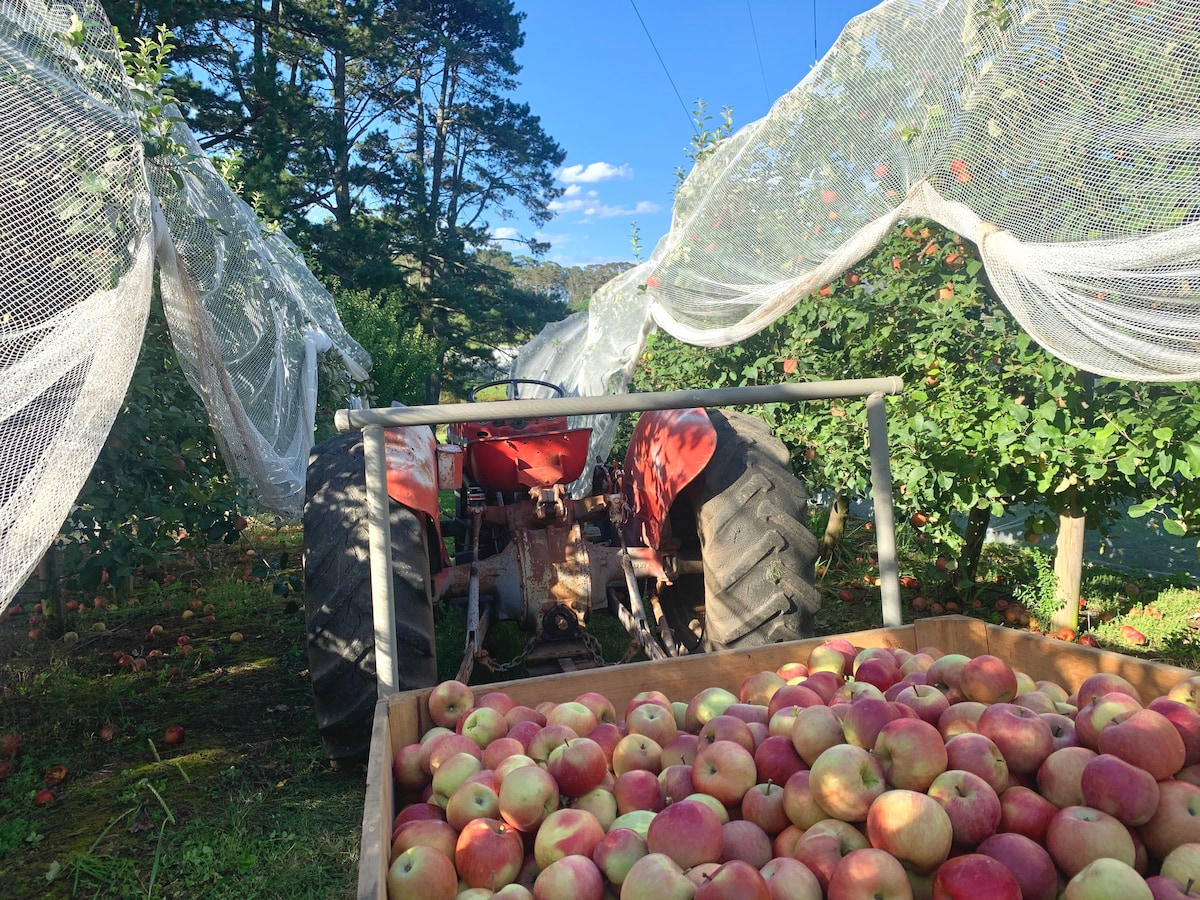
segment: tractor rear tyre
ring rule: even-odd
[[[349,765],[367,760],[377,687],[362,431],[351,431],[316,445],[309,460],[303,518],[305,599],[309,666],[316,717],[328,757],[336,765]],[[390,506],[393,582],[400,691],[431,686],[437,682],[428,529],[424,516],[393,502]]]
[[[692,649],[714,650],[750,647],[814,636],[814,616],[821,598],[813,583],[818,544],[805,525],[808,496],[805,487],[792,473],[788,451],[760,418],[731,411],[709,410],[709,416],[717,432],[717,447],[710,462],[672,509],[672,528],[685,547],[698,545],[704,568],[702,610],[694,607],[700,593],[683,582],[665,596],[665,611],[677,637]]]

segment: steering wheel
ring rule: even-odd
[[[477,402],[477,393],[492,387],[503,385],[507,385],[507,400],[520,399],[520,385],[538,386],[550,389],[555,392],[555,398],[565,397],[565,390],[559,385],[541,380],[520,378],[510,378],[492,381],[478,385],[469,392],[469,402]]]

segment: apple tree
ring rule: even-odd
[[[900,375],[907,386],[902,396],[888,399],[889,438],[898,517],[919,531],[955,575],[954,589],[970,590],[988,523],[1015,503],[1035,506],[1027,524],[1027,538],[1036,544],[1044,533],[1058,530],[1056,620],[1075,626],[1085,526],[1106,527],[1130,501],[1134,512],[1165,508],[1177,532],[1199,507],[1189,480],[1200,471],[1198,387],[1132,384],[1091,376],[1043,351],[989,292],[983,267],[969,244],[936,226],[916,222],[899,225],[874,253],[839,280],[808,297],[770,327],[740,344],[711,350],[683,346],[664,334],[653,335],[640,363],[636,384],[643,389],[769,383],[787,379],[819,380]],[[793,449],[796,467],[814,488],[828,490],[837,498],[867,495],[870,483],[865,404],[826,400],[797,406],[769,404],[760,413]]]

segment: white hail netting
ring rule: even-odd
[[[552,328],[530,343],[518,365],[520,375],[562,381],[580,395],[621,389],[651,321],[685,342],[706,346],[731,344],[760,330],[864,256],[902,218],[929,217],[977,243],[991,283],[1013,316],[1050,352],[1090,372],[1135,380],[1200,379],[1200,4],[1195,0],[1047,0],[1037,3],[891,0],[851,21],[827,56],[762,119],[740,129],[695,167],[677,195],[671,229],[647,263],[605,286],[592,301],[589,320],[555,357]]]
[[[0,0],[0,613],[50,544],[77,497],[122,403],[140,349],[150,300],[157,251],[170,330],[189,380],[203,398],[234,472],[249,479],[263,505],[288,515],[299,512],[315,407],[315,353],[333,344],[355,377],[364,377],[370,358],[342,329],[331,299],[308,271],[295,248],[279,234],[262,234],[252,211],[233,195],[179,124],[173,138],[198,156],[158,160],[147,172],[138,117],[110,26],[94,0],[65,3]]]

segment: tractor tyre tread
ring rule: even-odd
[[[708,412],[717,432],[717,448],[697,484],[693,505],[698,509],[697,526],[704,565],[705,603],[704,645],[707,650],[750,647],[811,637],[820,596],[813,584],[814,565],[819,551],[818,542],[805,526],[808,492],[792,473],[787,447],[772,435],[762,419],[737,412],[712,410]]]
[[[352,431],[314,446],[308,466],[303,520],[306,635],[315,714],[328,758],[339,764],[366,760],[369,749],[372,721],[378,695],[362,432]],[[427,526],[423,516],[398,504],[390,503],[394,597],[397,634],[398,691],[432,686],[437,679]]]

